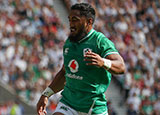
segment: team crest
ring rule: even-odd
[[[74,73],[76,73],[77,72],[79,67],[78,62],[74,59],[72,59],[69,63],[68,67],[69,67],[71,72]]]
[[[91,51],[93,50],[89,48],[85,48],[84,50],[83,48],[83,55],[86,55],[84,54],[90,50]]]

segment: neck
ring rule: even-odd
[[[91,31],[92,27],[93,26],[89,26],[87,30],[86,29],[87,34]]]

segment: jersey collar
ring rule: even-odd
[[[85,37],[78,41],[78,43],[80,43],[89,37],[94,31],[94,29],[91,29],[90,31]]]

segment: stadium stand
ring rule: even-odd
[[[62,52],[63,44],[68,32],[65,27],[60,21],[58,16],[53,7],[53,0],[34,0],[30,1],[26,0],[7,0],[3,1],[0,1],[0,75],[1,83],[6,84],[13,88],[21,99],[31,106],[35,108],[37,101],[45,87],[49,84],[52,78],[59,69],[62,63]],[[49,109],[53,110],[53,104],[52,100],[50,105],[49,103]],[[4,108],[6,103],[3,102],[0,108]],[[56,104],[57,98],[54,98],[55,106]]]
[[[66,26],[61,23],[60,18],[54,9],[52,0],[1,0],[0,3],[0,80],[0,84],[1,82],[13,88],[21,99],[31,106],[35,107],[36,103],[45,87],[50,83],[50,81],[59,69],[62,63],[62,47],[68,33]],[[160,51],[160,0],[84,0],[90,3],[97,9],[97,18],[95,24],[95,29],[104,33],[107,37],[113,41],[123,57],[127,66],[127,71],[125,75],[115,77],[118,81],[125,92],[124,102],[128,107],[126,114],[129,115],[132,113],[138,114],[142,113],[148,115],[152,114],[159,115],[160,113],[160,57],[159,59]],[[10,101],[0,103],[0,114],[3,114],[4,112],[11,113],[12,108],[18,108],[17,112],[21,104]],[[58,94],[51,98],[47,109],[48,113],[52,113],[54,110],[60,95]],[[82,0],[63,0],[68,8],[71,4],[84,1]]]

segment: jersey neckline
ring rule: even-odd
[[[85,37],[78,41],[78,43],[80,43],[89,37],[94,31],[93,27],[90,31]]]

